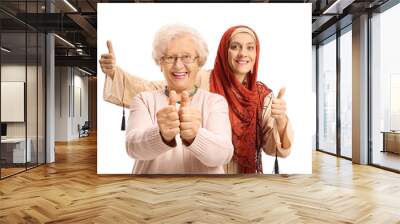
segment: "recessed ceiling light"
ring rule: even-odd
[[[75,45],[74,45],[65,39],[56,34],[53,35],[65,43],[73,48],[75,48]]]
[[[3,51],[7,53],[10,53],[12,51],[4,47],[1,47],[1,51]]]
[[[87,71],[82,69],[78,67],[77,66],[78,70],[79,70],[84,73],[89,75],[89,76],[93,75]]]
[[[322,14],[342,14],[344,9],[354,2],[356,0],[337,0],[327,8]]]
[[[69,2],[67,1],[69,0],[64,0],[64,1],[73,11],[78,12],[78,10]]]

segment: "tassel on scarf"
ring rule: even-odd
[[[121,127],[121,131],[125,131],[126,129],[125,115],[124,106],[123,108],[123,113]]]
[[[274,170],[274,174],[279,174],[279,166],[277,156],[277,152],[275,156]]]

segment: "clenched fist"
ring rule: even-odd
[[[190,101],[188,92],[184,91],[183,91],[181,95],[181,104],[178,114],[179,112],[180,128],[180,136],[184,144],[189,145],[192,143],[197,135],[198,131],[201,126],[202,121],[202,117],[200,112],[198,109],[189,106]]]
[[[113,49],[112,44],[110,40],[108,40],[107,43],[107,47],[109,52],[106,54],[102,54],[100,59],[99,61],[101,68],[103,72],[104,73],[112,79],[114,78],[114,76],[116,68],[116,62],[115,55]]]
[[[180,133],[180,124],[178,112],[176,108],[176,93],[175,91],[171,91],[169,97],[169,105],[166,107],[157,112],[156,116],[161,135],[163,139],[166,143],[170,143],[174,140],[176,135]]]

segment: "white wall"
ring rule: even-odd
[[[81,72],[79,70],[75,69],[74,70],[74,93],[73,91],[74,97],[73,95],[74,103],[74,107],[73,109],[75,113],[72,113],[71,125],[72,129],[71,130],[71,134],[73,138],[77,138],[79,137],[78,128],[77,130],[78,123],[81,127],[83,125],[85,121],[88,121],[88,80],[87,76],[83,77]]]
[[[71,67],[56,67],[55,100],[55,121],[56,125],[55,130],[55,141],[67,141],[79,138],[78,128],[78,124],[83,125],[88,119],[88,78],[83,76],[83,73],[76,69]],[[81,105],[81,114],[79,109]]]
[[[70,80],[68,71],[69,71],[68,67],[56,67],[55,70],[55,141],[68,141],[68,119],[69,115],[68,111],[69,107],[69,99],[68,92]]]

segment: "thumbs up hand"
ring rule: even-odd
[[[197,135],[198,131],[201,126],[202,122],[202,118],[201,114],[199,110],[195,108],[190,106],[190,98],[188,92],[184,91],[183,91],[181,95],[181,105],[180,109],[178,113],[179,114],[180,126],[180,137],[182,138],[182,142],[186,145],[190,145],[194,140]]]
[[[181,108],[183,107],[187,107],[190,103],[190,99],[189,95],[187,91],[183,91],[181,95]]]
[[[169,106],[173,106],[175,109],[176,110],[177,95],[175,91],[173,90],[172,89],[169,93],[169,99],[168,97]]]
[[[111,41],[109,39],[107,42],[108,53],[104,54],[101,55],[101,57],[99,61],[101,68],[103,72],[104,73],[112,79],[114,78],[114,76],[116,68],[116,61],[114,52]]]
[[[286,109],[286,102],[283,98],[283,97],[285,93],[286,89],[284,86],[283,88],[281,88],[278,94],[277,98],[273,99],[272,101],[271,110],[271,114],[273,118],[275,118],[276,121],[278,125],[278,128],[281,130],[285,128],[287,122]]]
[[[176,108],[176,101],[177,99],[176,92],[172,90],[169,94],[169,105],[166,107],[157,112],[156,116],[161,135],[164,141],[168,144],[175,139],[175,137],[179,132],[180,134],[180,127],[179,129],[180,124],[178,112]]]

